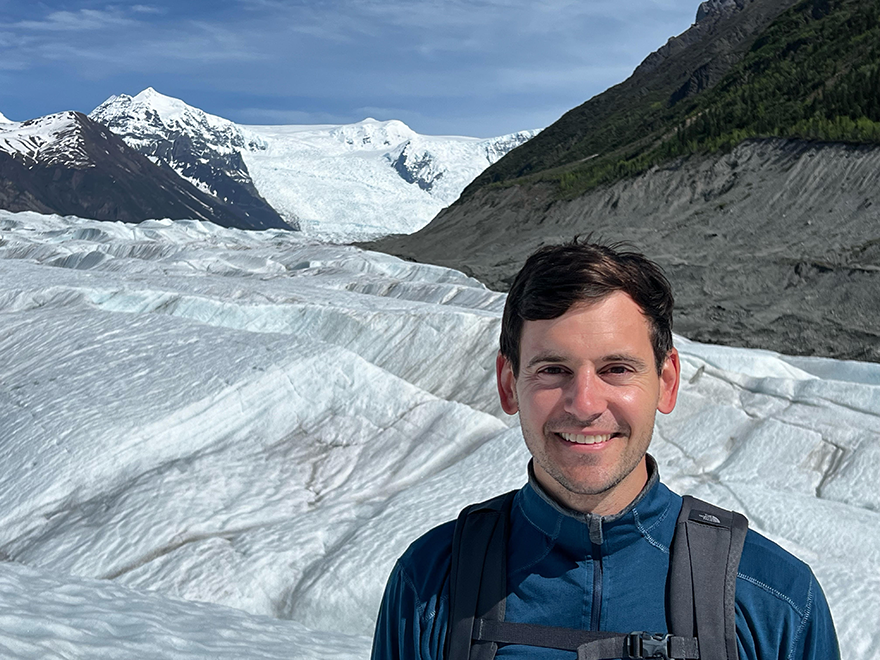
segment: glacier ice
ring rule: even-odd
[[[417,534],[454,516],[463,505],[523,484],[527,454],[514,418],[503,415],[495,399],[493,363],[504,297],[460,273],[278,231],[244,232],[193,221],[156,220],[134,225],[0,211],[0,423],[5,470],[0,477],[0,601],[0,647],[8,658],[264,657],[291,658],[368,657],[373,621],[385,579],[395,559]],[[652,449],[669,486],[746,512],[752,525],[810,563],[826,590],[846,659],[870,660],[880,640],[880,491],[880,366],[703,345],[678,338],[684,381],[675,413],[658,417]]]

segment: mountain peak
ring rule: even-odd
[[[222,121],[226,121],[221,118],[212,116],[197,108],[192,107],[180,99],[162,94],[158,92],[152,87],[147,87],[135,96],[130,98],[133,104],[146,106],[158,112],[160,116],[166,119],[177,118],[187,114],[203,114]]]
[[[59,130],[67,128],[80,122],[79,113],[72,111],[63,111],[35,118],[21,123],[21,126],[48,128],[48,130]]]
[[[706,0],[698,6],[695,23],[700,23],[706,19],[717,18],[731,14],[744,8],[747,3],[746,0]]]
[[[120,120],[126,124],[126,132],[149,134],[183,129],[200,133],[222,133],[225,138],[243,142],[240,132],[231,121],[205,112],[198,108],[189,105],[180,99],[162,94],[150,86],[133,97],[125,94],[112,96],[90,113],[89,117],[115,130],[120,127]]]
[[[207,113],[178,99],[164,95],[149,87],[133,97],[124,95],[110,97],[90,114],[91,118],[106,126],[130,146],[155,162],[162,162],[199,189],[223,203],[231,203],[246,216],[249,228],[286,227],[295,225],[294,221],[286,224],[258,193],[254,187],[240,151],[247,148],[264,148],[264,143],[260,138],[247,135],[233,122]]]
[[[399,120],[380,121],[372,118],[367,118],[359,122],[339,126],[332,131],[331,135],[352,149],[388,149],[414,138],[417,134],[403,122]]]

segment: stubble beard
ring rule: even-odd
[[[604,470],[600,465],[600,458],[587,455],[582,456],[576,466],[580,469],[588,469],[596,479],[578,480],[570,477],[565,470],[549,457],[547,447],[562,440],[550,428],[562,428],[574,426],[588,427],[589,424],[575,423],[570,425],[569,420],[555,420],[546,422],[542,430],[543,438],[537,443],[531,437],[531,433],[522,428],[523,436],[536,464],[564,489],[573,495],[584,496],[594,496],[603,494],[613,489],[636,469],[646,454],[653,432],[653,423],[646,438],[633,438],[629,428],[617,428],[615,437],[624,439],[626,444],[617,461],[603,475],[595,474]]]

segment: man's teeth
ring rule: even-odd
[[[565,440],[572,443],[581,444],[593,444],[605,442],[611,439],[611,434],[603,435],[585,435],[566,433],[558,433]]]

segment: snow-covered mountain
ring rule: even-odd
[[[398,120],[382,121],[369,118],[355,124],[319,126],[248,126],[243,128],[262,140],[252,140],[244,156],[258,189],[284,217],[296,216],[306,234],[333,240],[362,240],[392,233],[411,233],[426,225],[441,209],[455,201],[465,186],[487,167],[509,151],[532,137],[538,131],[526,131],[490,139],[420,135]]]
[[[124,139],[127,144],[155,162],[165,164],[202,191],[236,207],[257,228],[278,227],[283,225],[279,215],[261,196],[253,184],[241,154],[243,149],[263,145],[251,145],[241,130],[230,121],[211,115],[171,97],[160,94],[150,87],[133,97],[126,95],[112,96],[89,114],[90,118],[106,126]],[[297,228],[295,218],[286,218],[292,228]]]
[[[307,235],[338,240],[364,239],[392,233],[407,233],[423,227],[438,211],[455,200],[466,185],[487,166],[538,132],[527,131],[491,139],[427,136],[417,134],[400,121],[377,121],[371,118],[351,125],[292,126],[240,126],[148,88],[136,96],[114,95],[89,115],[120,135],[131,146],[156,161],[162,161],[198,187],[238,204],[266,202],[290,224],[299,223]]]
[[[321,245],[294,231],[234,231],[197,221],[151,221],[134,225],[0,211],[0,316],[0,419],[4,468],[0,472],[0,586],[0,646],[4,660],[195,658],[367,659],[378,601],[394,560],[419,533],[454,516],[463,505],[523,484],[528,456],[516,421],[500,411],[494,385],[494,361],[504,297],[459,272],[344,246]],[[826,592],[846,660],[877,660],[880,601],[880,366],[703,345],[676,337],[684,376],[675,412],[658,417],[652,446],[663,480],[673,488],[743,511],[757,529],[810,563]]]
[[[279,217],[270,225],[255,223],[238,207],[201,191],[166,167],[155,164],[133,149],[107,128],[76,112],[62,112],[27,121],[0,123],[0,208],[13,211],[31,210],[42,212],[76,215],[98,219],[137,222],[151,218],[191,218],[211,221],[220,225],[247,228],[288,227]]]

